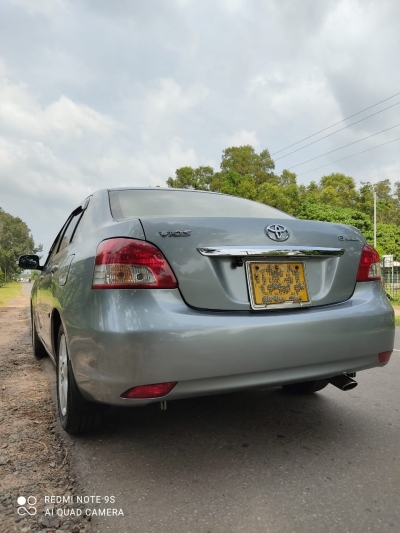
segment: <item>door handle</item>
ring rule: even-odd
[[[57,265],[53,265],[50,270],[51,273],[53,274],[59,270],[59,266]]]

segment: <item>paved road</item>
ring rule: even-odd
[[[359,387],[345,394],[332,386],[313,396],[300,398],[287,396],[277,389],[171,402],[166,412],[145,408],[138,410],[114,409],[103,429],[96,434],[73,439],[67,436],[75,470],[88,495],[115,496],[116,504],[105,506],[123,510],[124,516],[93,519],[96,532],[228,533],[279,532],[313,533],[334,532],[400,532],[400,333],[398,331],[395,351],[388,366],[358,374]]]

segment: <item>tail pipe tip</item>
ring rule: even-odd
[[[329,379],[329,383],[330,383],[338,388],[343,391],[348,391],[355,388],[358,384],[355,380],[351,378],[346,374],[340,374],[342,375],[335,376]]]

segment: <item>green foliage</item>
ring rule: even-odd
[[[376,248],[380,255],[393,255],[400,259],[400,229],[397,225],[391,224],[386,224],[378,223],[377,226],[376,237],[377,235],[377,244]],[[365,234],[368,241],[373,245],[373,228],[371,231]]]
[[[36,247],[33,238],[27,225],[18,217],[14,217],[0,208],[0,268],[4,275],[6,281],[11,280],[14,276],[20,272],[17,262],[19,256],[28,253],[36,253],[42,251],[42,245]]]
[[[215,192],[219,192],[224,194],[228,194],[254,200],[257,198],[257,187],[254,178],[248,175],[243,175],[233,170],[229,170],[229,171],[217,173],[214,178],[211,189]]]
[[[31,270],[29,277],[30,277],[32,282],[33,282],[39,277],[40,273],[41,272],[37,270],[33,270],[32,272]]]
[[[176,170],[175,174],[176,178],[168,178],[167,183],[168,186],[174,188],[205,190],[210,190],[210,185],[214,177],[214,170],[208,166],[202,166],[195,169],[191,167],[182,167]]]
[[[275,166],[267,149],[258,154],[255,152],[254,148],[249,145],[244,146],[236,147],[231,147],[224,150],[222,154],[222,159],[220,167],[222,172],[226,172],[233,171],[243,176],[247,176],[253,179],[257,185],[265,182],[269,180],[273,177],[273,170]]]
[[[356,210],[344,207],[332,206],[320,203],[316,203],[311,200],[304,202],[297,216],[302,219],[316,220],[339,223],[349,225],[355,227],[365,234],[369,234],[373,229],[373,225],[368,215]]]
[[[339,173],[333,173],[327,176],[323,176],[320,181],[318,189],[320,201],[326,204],[342,207],[355,207],[357,202],[358,196],[354,179]]]

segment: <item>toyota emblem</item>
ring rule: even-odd
[[[265,228],[265,232],[268,237],[273,240],[281,242],[286,241],[289,237],[289,231],[285,226],[277,224],[271,224]]]

